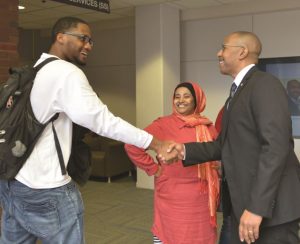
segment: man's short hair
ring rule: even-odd
[[[69,30],[72,28],[76,28],[79,23],[85,24],[87,25],[89,24],[85,21],[81,19],[74,17],[64,17],[57,20],[52,29],[51,36],[52,43],[54,43],[56,39],[56,35],[59,33],[61,33]]]

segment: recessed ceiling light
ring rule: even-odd
[[[18,4],[18,9],[21,10],[25,9],[25,6],[19,5]]]

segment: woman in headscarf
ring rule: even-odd
[[[154,221],[152,229],[154,243],[173,244],[215,244],[217,239],[216,220],[216,211],[219,199],[219,189],[218,170],[219,162],[209,162],[185,168],[180,161],[170,164],[157,163],[145,150],[126,144],[125,148],[129,156],[135,165],[144,170],[150,176],[155,174],[154,211]],[[200,142],[212,141],[216,138],[217,133],[211,121],[207,118],[201,115],[206,105],[206,98],[204,92],[197,83],[191,82],[179,83],[175,89],[172,101],[173,103],[173,110],[172,114],[167,116],[158,118],[151,124],[144,129],[161,140],[171,140],[182,143],[191,142],[195,141]]]

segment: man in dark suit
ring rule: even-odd
[[[298,80],[292,79],[294,80],[289,80],[287,83],[287,90],[286,88],[288,95],[288,103],[291,114],[291,115],[296,116],[300,116],[300,83]]]
[[[169,150],[176,149],[184,159],[183,164],[189,166],[201,162],[216,160],[221,160],[223,164],[223,206],[225,213],[232,215],[232,244],[240,243],[245,241],[249,244],[253,242],[260,244],[299,244],[298,229],[298,221],[300,217],[300,165],[294,151],[291,123],[286,91],[278,79],[267,73],[260,71],[256,66],[261,50],[261,43],[254,33],[238,31],[230,34],[224,38],[222,49],[217,53],[221,73],[233,77],[236,88],[226,102],[222,122],[221,133],[216,141],[207,143],[174,144]],[[166,155],[160,159],[168,160],[168,156]]]

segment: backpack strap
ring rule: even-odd
[[[37,73],[42,67],[50,62],[55,61],[53,60],[58,60],[58,58],[56,57],[50,57],[46,59],[36,66],[35,65],[34,69]]]
[[[58,114],[57,114],[53,117],[57,116],[56,117],[53,121],[51,118],[52,124],[52,130],[54,135],[55,145],[58,156],[61,169],[62,175],[66,175],[66,168],[64,162],[62,151],[60,145],[57,135],[53,122],[58,116]]]
[[[51,118],[49,122],[53,123],[52,124],[52,129],[54,137],[55,145],[58,156],[61,169],[62,175],[66,175],[66,168],[64,162],[63,156],[59,141],[57,135],[57,133],[55,129],[54,124],[53,122],[58,118],[59,114],[57,113]],[[57,60],[59,59],[55,57],[51,57],[46,59],[36,66],[34,68],[35,72],[37,72],[45,65],[52,61]]]

